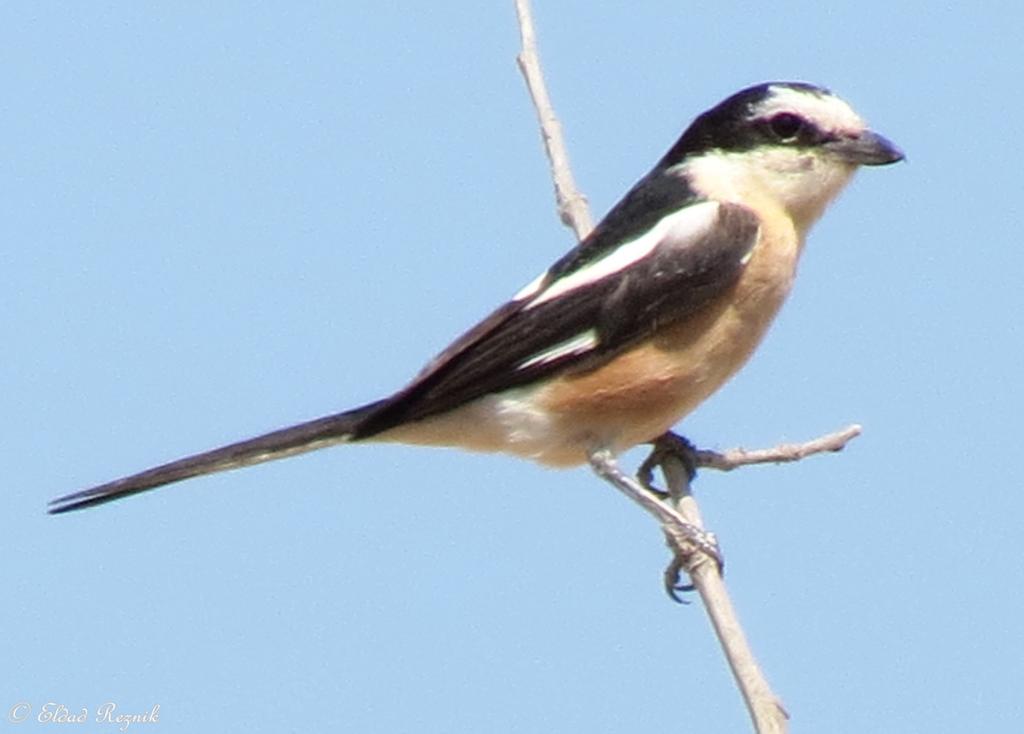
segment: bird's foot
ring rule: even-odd
[[[640,484],[667,505],[675,509],[679,501],[690,492],[690,483],[697,477],[697,458],[695,445],[686,438],[673,432],[667,432],[651,442],[653,449],[639,467],[636,477]],[[719,545],[714,534],[689,523],[685,537],[679,537],[671,526],[663,524],[667,543],[674,556],[664,572],[664,587],[669,596],[677,602],[686,603],[678,594],[694,590],[694,585],[681,582],[682,575],[708,559],[716,563],[720,574],[724,568],[724,563]],[[654,470],[664,466],[669,459],[674,459],[681,463],[686,475],[686,482],[670,484],[667,491],[656,487],[654,483]]]
[[[650,442],[653,448],[645,460],[641,463],[636,475],[639,482],[646,488],[653,493],[664,499],[671,497],[672,488],[668,491],[662,490],[654,486],[654,470],[661,467],[668,458],[675,458],[681,462],[687,474],[687,485],[696,479],[697,470],[696,447],[686,438],[673,432],[669,431]]]
[[[692,455],[693,447],[686,440],[671,433],[655,441],[655,449],[644,463],[635,479],[622,472],[610,451],[598,448],[590,452],[589,459],[592,468],[601,478],[610,483],[640,505],[659,521],[674,557],[664,574],[665,589],[671,598],[682,603],[679,592],[692,590],[692,586],[680,582],[682,572],[690,573],[710,558],[720,570],[724,563],[715,536],[685,518],[677,508],[678,502],[689,493],[689,482],[694,474]],[[685,469],[685,480],[670,488],[668,492],[652,487],[654,467],[662,466],[671,457],[679,458]]]

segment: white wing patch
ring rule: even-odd
[[[579,354],[590,350],[597,346],[599,339],[595,329],[589,329],[534,356],[524,361],[518,365],[517,369],[521,370],[535,365],[542,364],[567,356]]]
[[[520,301],[528,299],[540,291],[549,272],[545,271],[538,276],[532,281],[513,296],[512,301]]]
[[[718,219],[719,203],[714,201],[707,201],[685,207],[664,217],[645,233],[634,239],[621,244],[603,257],[555,281],[524,308],[528,310],[573,290],[589,285],[623,270],[647,256],[662,243],[668,239],[678,241],[695,239],[712,227]],[[520,294],[529,294],[540,285],[542,277],[523,290]]]

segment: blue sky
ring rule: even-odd
[[[511,2],[439,4],[273,4],[5,3],[0,11],[0,371],[5,510],[0,521],[5,603],[0,606],[0,709],[61,703],[74,713],[110,701],[129,714],[160,706],[160,723],[132,731],[616,732],[653,730],[744,731],[746,717],[699,605],[673,606],[659,588],[666,552],[654,523],[584,470],[555,472],[503,457],[390,446],[346,447],[198,480],[84,513],[50,518],[43,509],[53,496],[248,435],[372,400],[402,385],[436,350],[551,263],[573,240],[557,221],[532,110],[513,62],[519,44]],[[909,154],[906,165],[864,171],[812,233],[795,292],[754,361],[683,425],[684,432],[706,447],[764,446],[862,422],[866,433],[845,452],[792,465],[703,475],[696,486],[707,522],[719,535],[729,562],[727,581],[758,657],[800,732],[1010,731],[1021,726],[1024,612],[1019,559],[1024,500],[1017,468],[1021,360],[1020,135],[1020,10],[918,3],[747,4],[537,2],[535,10],[546,73],[579,181],[599,217],[671,144],[691,117],[742,86],[769,79],[804,79],[831,86]],[[15,731],[45,730],[32,718]]]

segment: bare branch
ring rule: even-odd
[[[721,453],[703,449],[695,451],[696,466],[728,471],[747,465],[769,463],[783,463],[794,462],[818,453],[843,451],[847,443],[861,434],[862,430],[861,425],[853,424],[843,429],[800,444],[782,444],[768,449],[750,450],[735,448]]]
[[[746,705],[757,734],[781,734],[788,731],[788,715],[781,702],[771,689],[752,652],[729,596],[723,579],[716,564],[707,562],[706,556],[695,562],[683,561],[683,566],[689,575],[694,588],[700,596]],[[679,457],[668,455],[659,462],[676,511],[682,516],[689,532],[693,528],[703,531],[703,524],[698,505],[691,492],[689,475]],[[678,559],[680,550],[686,555],[688,549],[673,547]],[[673,534],[669,534],[670,545],[675,545]]]
[[[642,482],[637,482],[621,473],[610,454],[598,451],[589,457],[594,470],[654,516],[662,526],[675,557],[667,572],[673,583],[679,571],[686,571],[703,602],[758,734],[781,734],[788,731],[788,715],[760,669],[746,640],[722,578],[714,538],[704,530],[698,506],[691,492],[689,475],[679,455],[667,454],[657,460],[669,489],[669,499],[663,500]],[[576,188],[564,143],[561,125],[554,113],[541,72],[529,0],[515,0],[522,41],[522,50],[517,59],[535,107],[552,173],[560,220],[574,230],[580,241],[593,229],[586,199]],[[735,449],[721,453],[708,450],[694,450],[693,456],[696,466],[728,470],[749,464],[790,462],[821,452],[838,451],[861,432],[860,426],[853,426],[803,444],[782,445],[769,449],[750,451]]]
[[[517,63],[526,83],[536,111],[546,152],[550,165],[560,220],[574,231],[578,240],[582,240],[594,228],[586,198],[578,191],[572,174],[561,125],[553,110],[541,70],[529,0],[515,0],[520,29],[522,49],[517,58]]]

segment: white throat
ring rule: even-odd
[[[850,180],[857,167],[814,151],[776,147],[740,152],[712,151],[681,164],[678,173],[686,176],[695,190],[709,199],[756,207],[765,206],[782,209],[792,221],[802,237]]]

